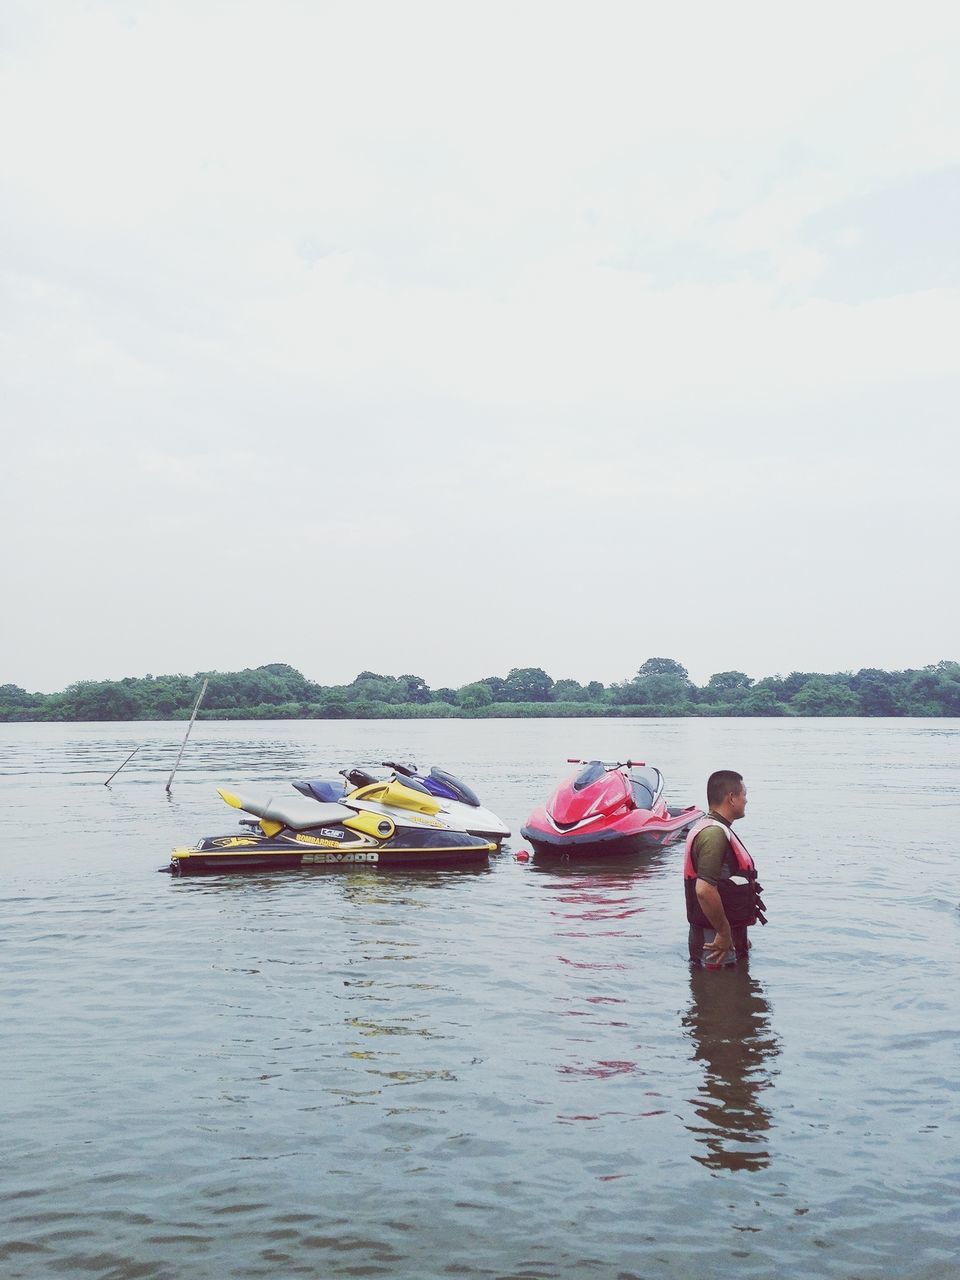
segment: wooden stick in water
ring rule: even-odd
[[[189,724],[175,764],[165,788],[168,794],[170,792],[174,776],[178,768],[199,708],[207,688],[208,680],[205,679],[193,709]]]
[[[137,746],[124,761],[105,782],[104,785],[108,786],[113,779],[132,758],[139,750],[141,746]]]

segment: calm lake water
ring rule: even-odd
[[[0,1274],[7,1280],[58,1275],[166,1280],[315,1276],[583,1278],[842,1277],[955,1278],[960,1266],[960,883],[955,872],[960,824],[960,721],[591,721],[198,723],[169,798],[164,790],[184,724],[0,725],[0,795],[2,802],[3,1159],[0,1163]],[[390,757],[443,765],[470,782],[516,834],[486,872],[318,871],[190,880],[156,874],[173,845],[236,829],[236,814],[216,797],[218,783],[271,785]],[[755,931],[750,971],[690,974],[686,960],[680,847],[618,867],[545,869],[515,860],[521,822],[567,770],[567,755],[643,758],[664,770],[670,803],[700,802],[708,772],[730,766],[746,774],[751,802],[739,830],[760,866],[771,924]],[[108,790],[101,784],[137,744],[142,750]]]

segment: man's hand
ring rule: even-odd
[[[709,965],[722,965],[727,953],[733,946],[729,925],[725,929],[716,931],[713,941],[704,945],[704,962]]]

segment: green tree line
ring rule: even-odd
[[[754,679],[739,671],[715,672],[703,686],[696,685],[680,662],[666,658],[648,658],[630,679],[610,684],[551,678],[542,668],[514,668],[505,676],[488,676],[457,688],[430,688],[422,677],[409,674],[390,676],[363,670],[350,684],[326,686],[310,681],[288,664],[276,663],[237,672],[211,672],[186,675],[127,677],[117,681],[81,681],[56,694],[29,693],[14,684],[0,685],[0,721],[119,721],[184,719],[189,716],[205,678],[209,684],[199,716],[211,719],[276,719],[653,716],[960,716],[960,663],[946,660],[923,668],[889,672],[877,669],[832,674],[797,672]]]

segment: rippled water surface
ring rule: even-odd
[[[960,826],[960,725],[947,721],[688,721],[199,723],[169,797],[164,790],[184,725],[0,725],[0,796],[2,803],[3,1158],[0,1162],[0,1274],[7,1280],[61,1275],[182,1280],[247,1276],[560,1277],[955,1277],[960,1269],[959,883],[955,874]],[[156,874],[173,845],[237,829],[215,785],[284,786],[287,779],[390,757],[444,765],[470,782],[517,834],[485,872],[320,871],[187,880]],[[686,962],[680,848],[617,867],[544,869],[515,860],[521,823],[575,754],[647,758],[665,772],[671,803],[699,802],[710,770],[729,766],[745,772],[751,801],[740,831],[760,866],[772,922],[755,934],[750,970],[690,975]],[[108,789],[101,784],[136,745],[141,750]]]

